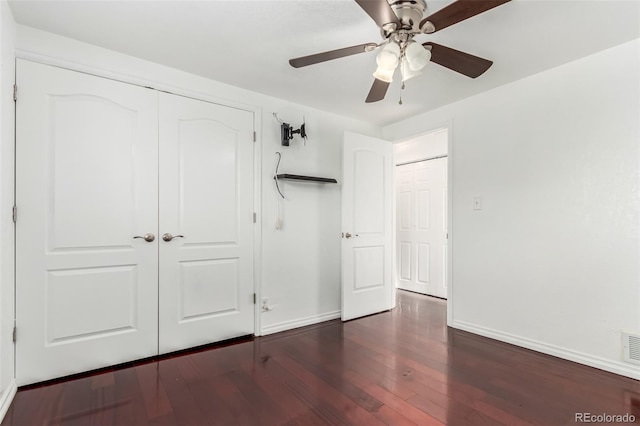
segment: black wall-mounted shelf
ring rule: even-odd
[[[289,174],[279,174],[274,177],[274,179],[276,178],[279,180],[285,180],[304,181],[320,183],[337,183],[337,180],[332,178],[326,178],[320,177],[308,176]]]

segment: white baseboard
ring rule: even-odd
[[[528,349],[589,366],[610,372],[635,379],[640,381],[640,368],[636,366],[610,360],[587,354],[551,345],[526,338],[460,321],[454,320],[451,325],[454,328],[466,331]]]
[[[288,330],[318,323],[339,318],[341,317],[341,311],[335,311],[317,315],[279,323],[262,327],[261,335],[266,335]]]
[[[4,391],[0,397],[0,423],[3,420],[12,402],[17,391],[17,385],[15,379],[12,379],[11,381]]]

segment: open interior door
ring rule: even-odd
[[[393,308],[395,303],[394,290],[392,283],[393,177],[393,148],[390,142],[345,131],[343,146],[342,228],[342,321],[373,314]]]

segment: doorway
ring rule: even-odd
[[[394,145],[396,170],[395,177],[396,211],[395,231],[396,237],[396,271],[395,280],[397,288],[444,299],[448,298],[448,148],[449,129],[441,128]]]

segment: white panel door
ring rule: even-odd
[[[393,308],[395,299],[392,280],[393,172],[393,148],[390,142],[352,133],[346,132],[344,136],[343,155],[342,216],[342,321],[379,312]]]
[[[21,93],[17,102],[16,201],[19,214],[16,226],[16,309],[17,321],[16,373],[18,385],[22,385],[150,356],[157,353],[157,261],[158,239],[149,242],[134,237],[157,231],[157,93],[146,89],[27,61],[17,60],[17,83]]]
[[[424,293],[424,290],[415,288],[415,263],[416,237],[415,232],[416,218],[414,204],[415,197],[414,180],[414,163],[396,167],[396,248],[397,252],[396,259],[396,268],[397,266],[396,279],[398,288],[413,291]]]
[[[226,339],[254,333],[253,273],[253,113],[174,95],[160,93],[160,220],[159,351],[164,353]],[[167,242],[161,237],[170,233],[174,238]]]
[[[447,258],[447,223],[447,158],[440,158],[397,167],[396,198],[397,274],[399,288],[443,298],[447,298]]]

